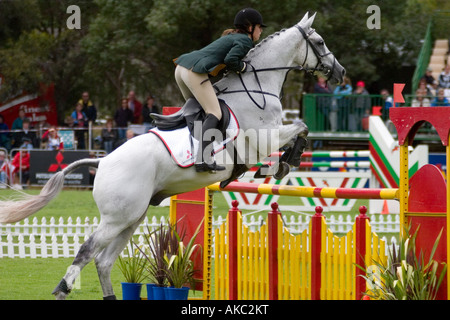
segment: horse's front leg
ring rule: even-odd
[[[298,137],[302,138],[306,140],[307,136],[309,132],[307,125],[301,120],[295,120],[293,124],[279,126],[278,131],[279,141],[278,145],[278,149],[285,147],[293,147]]]
[[[306,138],[308,134],[308,128],[304,122],[299,119],[292,124],[279,126],[278,131],[278,142],[275,147],[276,151],[284,147],[288,147],[277,163],[271,168],[275,179],[281,179],[289,173],[290,169],[289,165],[297,167],[300,165],[300,158],[307,144]]]

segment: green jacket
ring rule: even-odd
[[[252,40],[246,34],[236,33],[224,36],[216,40],[204,48],[182,55],[174,60],[175,63],[193,71],[199,73],[213,73],[214,70],[224,64],[230,71],[240,72],[244,68],[244,64],[241,60],[253,46]]]

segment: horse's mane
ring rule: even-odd
[[[263,47],[269,42],[273,39],[281,34],[287,30],[288,29],[283,29],[281,30],[276,32],[268,36],[258,43],[255,47],[250,50],[249,51],[244,59],[248,59],[251,58],[261,52],[262,52],[261,47]]]
[[[283,29],[281,30],[276,32],[268,36],[262,40],[251,49],[249,51],[243,60],[252,60],[256,57],[261,53],[265,51],[261,49],[263,48],[275,38],[282,34],[283,33],[289,29]],[[224,74],[223,78],[227,78],[226,77],[231,74],[227,72],[228,73]]]

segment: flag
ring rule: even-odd
[[[394,83],[393,98],[394,102],[394,106],[396,106],[396,103],[404,103],[405,101],[403,97],[402,92],[405,86],[405,84]]]

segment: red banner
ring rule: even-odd
[[[25,116],[30,119],[32,127],[38,127],[41,122],[44,126],[57,125],[57,113],[56,104],[54,98],[54,86],[53,84],[41,91],[44,93],[42,95],[34,94],[24,94],[2,103],[0,103],[0,114],[3,115],[6,123],[10,129],[14,120],[18,117],[19,111],[22,108],[25,112]]]

